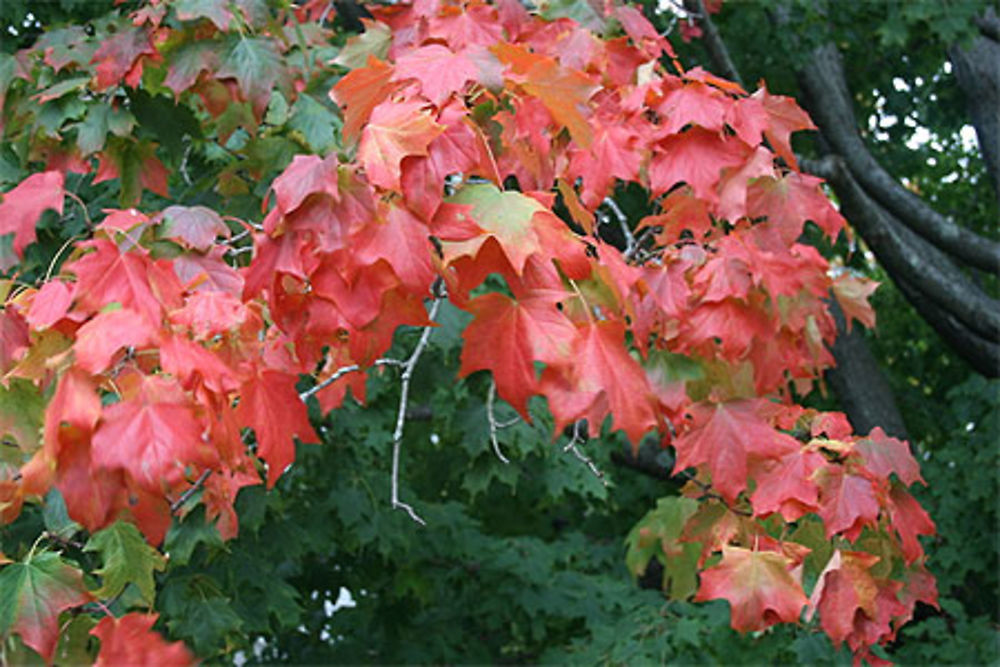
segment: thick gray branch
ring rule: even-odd
[[[879,426],[889,435],[902,439],[909,439],[905,423],[896,403],[894,395],[875,358],[860,326],[855,322],[850,331],[846,330],[845,316],[836,299],[831,299],[830,310],[837,324],[837,338],[831,349],[837,365],[826,372],[826,380],[835,393],[843,409],[857,433],[868,434],[874,427]]]
[[[991,272],[1000,271],[1000,243],[982,237],[956,224],[933,209],[893,178],[872,156],[859,135],[839,51],[834,44],[827,44],[814,50],[809,60],[799,73],[800,84],[808,96],[810,113],[825,138],[835,152],[843,157],[852,175],[869,195],[896,218],[939,248],[975,268]]]
[[[920,291],[903,280],[895,279],[895,284],[923,319],[927,321],[942,338],[951,347],[978,372],[988,378],[1000,377],[1000,346],[994,341],[985,339],[971,332],[946,311],[940,308],[932,301],[922,297]]]
[[[702,42],[708,52],[712,65],[712,71],[716,74],[737,83],[742,87],[745,87],[737,69],[717,28],[706,10],[702,0],[684,0],[684,7],[696,17],[697,21],[703,32]]]
[[[896,282],[905,281],[913,291],[904,294],[922,314],[927,310],[925,301],[932,302],[935,314],[948,313],[949,324],[969,337],[989,344],[986,350],[995,350],[996,359],[967,356],[968,351],[959,346],[955,350],[985,375],[993,375],[1000,358],[1000,302],[989,297],[942,253],[901,224],[862,189],[842,160],[836,156],[828,156],[822,160],[803,160],[803,169],[827,179],[836,191],[843,211]],[[947,339],[951,342],[956,340],[954,331]],[[940,331],[938,322],[929,322]]]
[[[957,81],[965,96],[967,109],[972,123],[976,130],[979,146],[996,195],[1000,199],[1000,38],[995,31],[991,39],[984,30],[984,36],[976,38],[967,49],[957,44],[949,48],[948,53],[954,68]],[[1000,21],[991,9],[981,18],[983,27],[991,25],[997,31]]]

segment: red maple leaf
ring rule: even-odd
[[[36,240],[35,227],[45,209],[52,209],[61,215],[63,210],[64,190],[64,175],[57,171],[47,171],[29,176],[11,190],[3,194],[0,203],[0,237],[13,232],[13,251],[22,258],[24,248]],[[0,257],[0,273],[11,267],[4,265]]]
[[[800,584],[791,574],[791,560],[781,553],[770,551],[758,551],[732,546],[724,546],[722,560],[719,564],[701,573],[701,584],[694,601],[726,599],[731,605],[731,625],[735,630],[743,632],[759,631],[780,622],[797,623],[801,611],[808,601]]]
[[[228,248],[216,246],[205,253],[195,251],[183,253],[174,259],[173,268],[177,277],[186,288],[204,292],[219,292],[237,296],[242,294],[244,287],[244,278],[235,268],[226,263],[224,257]]]
[[[673,442],[677,455],[675,471],[706,464],[712,475],[712,485],[728,502],[734,502],[739,493],[747,487],[747,457],[778,459],[799,449],[799,443],[793,438],[778,431],[761,416],[762,408],[759,400],[742,400],[719,404],[704,403],[694,404],[690,410],[694,426]]]
[[[495,292],[482,295],[470,301],[465,307],[476,316],[463,333],[465,342],[462,353],[460,376],[484,369],[492,371],[499,395],[510,403],[527,420],[531,421],[527,409],[527,400],[538,391],[534,363],[538,361],[548,363],[564,362],[571,355],[578,333],[576,327],[557,307],[557,303],[567,295],[554,292],[544,292],[536,290],[517,300]]]
[[[847,330],[851,330],[853,320],[857,320],[867,328],[874,328],[876,319],[875,312],[867,300],[880,284],[874,281],[863,280],[849,273],[843,273],[833,283],[832,290],[843,311]]]
[[[170,313],[169,317],[172,323],[188,328],[197,340],[206,341],[217,335],[226,333],[239,327],[248,318],[248,311],[244,303],[229,293],[221,291],[199,291],[187,297],[183,307]]]
[[[404,157],[416,155],[426,156],[429,144],[444,130],[443,126],[434,121],[422,102],[417,101],[397,102],[386,101],[374,108],[362,132],[358,153],[358,157],[370,182],[383,188],[396,190],[400,188],[401,163]]]
[[[220,215],[211,209],[203,206],[170,206],[163,210],[162,214],[163,226],[161,236],[178,240],[191,248],[202,251],[208,251],[218,236],[229,237],[231,233]]]
[[[116,665],[157,666],[169,667],[193,665],[197,662],[183,642],[168,642],[158,633],[151,629],[158,618],[158,614],[144,614],[135,612],[126,614],[118,618],[109,615],[104,617],[89,633],[100,640],[100,649],[95,662],[95,667],[111,667]]]
[[[8,307],[0,311],[0,374],[5,374],[23,355],[30,346],[31,340],[28,325],[23,316],[17,310]]]
[[[838,465],[830,465],[817,472],[815,478],[820,488],[820,507],[818,514],[824,521],[827,539],[836,534],[842,534],[849,540],[856,540],[864,526],[876,524],[880,507],[872,483],[869,479],[845,471],[843,467]]]
[[[236,411],[236,416],[241,426],[254,428],[258,444],[258,455],[268,463],[267,480],[268,488],[272,487],[278,478],[293,461],[295,456],[293,437],[297,437],[304,442],[319,442],[319,438],[314,431],[308,419],[306,407],[295,389],[296,377],[287,373],[270,370],[262,370],[254,377],[244,382],[241,391],[241,399]]]
[[[141,378],[133,396],[105,408],[101,422],[94,433],[92,444],[92,457],[95,465],[111,469],[120,468],[126,470],[137,483],[153,493],[181,482],[187,465],[213,465],[217,459],[217,453],[208,446],[204,437],[205,423],[198,416],[194,407],[175,381],[160,376],[146,376]]]
[[[509,78],[521,84],[526,92],[540,101],[559,125],[566,128],[575,142],[584,148],[589,148],[593,138],[593,131],[582,110],[587,110],[587,103],[598,87],[591,79],[581,72],[560,66],[554,58],[532,53],[519,45],[501,44],[493,47],[492,51],[509,67]]]
[[[722,169],[739,165],[745,160],[750,149],[747,145],[737,139],[712,132],[696,126],[680,134],[671,135],[659,143],[649,167],[650,190],[656,195],[665,193],[678,183],[685,182],[691,187],[697,197],[714,204],[718,199],[715,186],[719,183]]]
[[[370,55],[367,66],[353,70],[340,79],[330,92],[330,97],[343,109],[344,117],[343,135],[345,140],[352,141],[357,137],[367,122],[374,108],[386,98],[396,85],[391,83],[393,67]]]
[[[331,153],[326,159],[313,155],[298,155],[294,157],[291,164],[273,181],[272,186],[276,196],[277,205],[281,212],[289,214],[299,207],[308,196],[319,193],[327,195],[335,200],[339,199],[338,181],[339,177],[337,156]]]
[[[478,79],[478,68],[465,53],[457,53],[440,44],[429,44],[407,52],[397,59],[392,80],[397,81],[412,79],[419,81],[422,93],[430,102],[439,107],[453,94],[461,91],[467,83]]]
[[[44,283],[35,295],[25,318],[32,328],[37,331],[46,329],[54,325],[66,316],[75,297],[75,283],[68,283],[62,280],[54,279]],[[4,365],[0,363],[0,369]]]
[[[845,225],[845,221],[819,187],[821,179],[792,171],[781,177],[764,176],[752,182],[747,189],[746,198],[747,214],[752,217],[767,217],[785,243],[790,243],[798,239],[807,220],[812,220],[833,239]]]
[[[77,368],[70,367],[60,378],[45,414],[44,436],[45,450],[54,459],[59,453],[61,435],[65,432],[71,436],[89,436],[101,415],[101,401],[95,384],[90,375]]]
[[[611,414],[614,428],[623,430],[636,448],[645,433],[658,425],[656,399],[644,370],[634,358],[630,356],[625,345],[625,329],[622,323],[615,321],[599,321],[582,326],[570,361],[548,366],[543,373],[541,380],[541,390],[548,398],[550,410],[554,415],[557,432],[576,420],[587,419],[592,433],[598,431],[605,418]]]
[[[765,135],[778,155],[793,168],[797,168],[797,163],[789,141],[790,134],[795,131],[815,128],[809,117],[791,97],[771,95],[763,85],[752,96],[761,100],[768,117],[768,122]]]
[[[357,235],[354,260],[361,266],[369,266],[383,259],[391,267],[405,287],[417,294],[426,294],[433,279],[434,271],[431,260],[432,245],[428,238],[430,234],[426,225],[409,210],[398,206],[390,206],[380,211],[381,215],[364,227]]]
[[[206,509],[206,521],[217,520],[215,524],[223,540],[231,540],[238,536],[238,519],[234,506],[237,495],[240,489],[249,486],[260,484],[261,480],[256,471],[249,472],[225,470],[211,475],[205,480],[202,500]]]
[[[898,533],[901,539],[903,555],[907,563],[912,563],[923,555],[923,549],[918,539],[919,535],[934,535],[936,531],[936,526],[929,516],[914,497],[899,484],[894,482],[890,491],[889,500],[889,511],[892,528]]]
[[[78,329],[73,347],[76,362],[79,367],[93,374],[101,373],[107,369],[118,350],[124,347],[144,347],[155,344],[158,338],[158,330],[136,312],[128,309],[118,309],[100,313]]]
[[[142,64],[140,60],[143,56],[155,56],[157,52],[150,39],[150,33],[146,28],[139,26],[130,26],[120,30],[103,42],[91,59],[91,64],[97,64],[95,90],[102,91],[114,85],[120,85],[123,81],[135,87],[142,72]]]
[[[879,427],[875,427],[868,436],[857,441],[854,445],[854,450],[860,454],[867,469],[875,475],[881,478],[888,478],[891,473],[895,473],[905,485],[909,486],[918,481],[925,483],[920,474],[919,465],[912,455],[908,443],[889,436]]]
[[[77,276],[77,290],[78,306],[93,311],[100,311],[106,304],[117,303],[138,312],[152,324],[159,325],[165,303],[169,307],[180,306],[180,285],[172,269],[164,270],[153,263],[146,254],[138,250],[122,251],[111,241],[100,237],[83,243],[78,246],[96,250],[67,265],[66,269]]]
[[[750,499],[756,516],[766,516],[774,512],[780,513],[787,522],[795,521],[805,514],[818,510],[818,488],[812,478],[813,473],[824,464],[824,457],[813,450],[800,448],[776,461],[769,461],[760,466],[753,476],[756,481],[756,488]]]

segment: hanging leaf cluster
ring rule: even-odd
[[[162,542],[175,516],[199,502],[227,540],[240,530],[233,502],[242,487],[274,483],[295,460],[295,444],[320,442],[306,406],[314,397],[323,416],[350,400],[365,402],[367,375],[412,367],[385,357],[400,327],[434,327],[432,302],[448,301],[472,316],[463,333],[460,376],[489,372],[497,395],[530,421],[529,402],[545,399],[558,435],[620,430],[636,446],[652,438],[675,453],[674,473],[688,479],[682,496],[664,499],[629,535],[627,564],[638,576],[654,557],[664,565],[664,590],[674,598],[728,599],[734,629],[757,632],[777,623],[811,623],[873,664],[872,646],[891,641],[919,602],[936,603],[919,538],[935,526],[906,489],[921,477],[908,445],[879,431],[855,435],[843,415],[797,406],[830,364],[835,327],[825,300],[836,297],[849,317],[871,327],[870,284],[834,270],[815,248],[801,241],[808,224],[832,240],[847,230],[817,179],[799,172],[789,136],[813,125],[792,100],[760,88],[752,94],[701,69],[684,70],[666,40],[631,5],[610,6],[593,26],[531,13],[515,0],[396,4],[374,7],[364,33],[335,49],[327,1],[274,10],[261,0],[150,2],[107,18],[92,36],[82,27],[52,29],[33,48],[0,59],[3,138],[27,175],[0,200],[1,269],[10,272],[0,323],[1,434],[0,519],[8,523],[55,488],[103,561],[98,587],[84,581],[73,558],[43,549],[0,568],[0,628],[51,661],[65,610],[83,611],[99,644],[98,662],[129,662],[153,650],[162,664],[191,660],[189,649],[155,635],[152,605]],[[119,208],[106,208],[45,278],[26,286],[15,279],[44,211],[86,206],[66,185],[71,180],[117,186]],[[138,610],[116,618],[91,601],[116,597],[129,582],[141,592]],[[624,213],[614,198],[626,188],[640,188],[648,205],[639,216]]]

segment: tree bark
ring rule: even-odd
[[[948,49],[949,57],[953,65],[957,80],[966,98],[966,106],[973,125],[976,130],[979,146],[996,196],[1000,200],[1000,35],[1000,19],[990,7],[987,12],[976,21],[982,35],[974,40],[967,49],[957,44]]]
[[[836,395],[851,424],[859,434],[868,434],[875,426],[881,426],[887,434],[905,440],[909,438],[905,422],[898,408],[894,395],[879,366],[861,329],[856,323],[847,332],[844,314],[836,300],[830,299],[830,309],[837,325],[837,338],[831,350],[837,363],[835,367],[827,371],[825,377],[829,385]]]
[[[828,43],[813,50],[809,60],[799,72],[800,84],[809,101],[809,111],[826,140],[837,154],[842,156],[852,175],[870,196],[901,222],[933,244],[969,266],[993,273],[1000,272],[1000,243],[980,236],[948,219],[933,209],[886,172],[870,153],[859,135],[839,51],[834,44]]]
[[[945,255],[901,224],[887,211],[869,197],[856,181],[842,159],[837,156],[828,156],[821,160],[805,160],[801,162],[803,169],[827,179],[836,191],[845,215],[874,252],[907,299],[950,346],[978,372],[988,377],[1000,376],[1000,324],[1000,303],[990,298],[949,261]]]

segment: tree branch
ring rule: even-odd
[[[490,437],[491,443],[494,451],[499,460],[505,464],[510,464],[509,460],[503,453],[500,446],[497,434],[500,426],[496,420],[494,410],[496,391],[496,382],[492,379],[489,387],[486,406]]]
[[[950,261],[948,257],[897,221],[892,215],[869,197],[856,181],[842,159],[837,156],[828,156],[820,160],[803,160],[800,164],[804,170],[827,179],[836,191],[845,214],[896,282],[905,281],[912,289],[906,298],[922,313],[927,310],[925,302],[932,302],[938,316],[928,322],[943,335],[940,315],[946,313],[950,327],[948,340],[955,348],[956,352],[976,367],[980,373],[993,377],[1000,362],[1000,302],[988,296]],[[960,341],[981,340],[976,353]],[[989,352],[985,358],[980,352]]]
[[[702,0],[684,0],[684,6],[696,19],[703,32],[702,41],[709,55],[712,65],[712,70],[718,75],[735,82],[745,89],[745,86],[721,36],[705,8]]]
[[[589,457],[579,449],[579,445],[584,444],[588,438],[585,431],[584,421],[576,421],[573,430],[573,434],[568,443],[564,446],[563,451],[572,453],[580,462],[584,463],[605,487],[609,485],[603,473]]]
[[[991,178],[995,196],[1000,200],[1000,36],[995,32],[991,39],[984,30],[984,35],[973,40],[967,49],[956,43],[948,49],[949,58],[953,64],[956,79],[965,96],[967,110],[976,132],[981,154]],[[1000,31],[1000,20],[990,8],[986,14],[976,18],[982,20],[980,27],[993,25],[994,31]]]
[[[404,364],[401,376],[401,389],[396,424],[393,436],[391,482],[391,505],[393,509],[400,509],[404,511],[416,522],[422,525],[426,525],[425,521],[417,514],[411,505],[399,500],[399,462],[411,380],[414,369],[428,343],[432,330],[432,326],[427,326],[423,329],[419,340],[411,355]],[[439,308],[444,297],[438,294],[434,299],[429,312],[429,319],[433,320],[436,316]],[[435,286],[435,294],[441,289],[439,281]]]
[[[825,138],[836,153],[842,156],[852,175],[870,196],[902,223],[941,249],[973,267],[994,273],[1000,271],[1000,243],[982,237],[956,224],[933,209],[894,179],[873,157],[859,135],[839,51],[834,44],[828,43],[814,50],[808,62],[799,72],[800,84],[809,98],[809,111]]]
[[[321,391],[348,373],[364,370],[357,364],[350,365],[338,368],[333,374],[314,386],[299,394],[301,400],[306,401],[308,398]],[[404,366],[405,362],[396,359],[386,358],[381,358],[376,360],[372,363],[372,367],[383,366]]]
[[[887,434],[905,440],[909,439],[905,423],[896,403],[894,395],[879,366],[865,338],[862,328],[856,324],[847,332],[845,317],[837,299],[829,299],[829,309],[836,323],[837,337],[830,349],[836,361],[836,366],[828,370],[824,376],[835,393],[852,426],[860,434],[866,434],[879,425]]]

